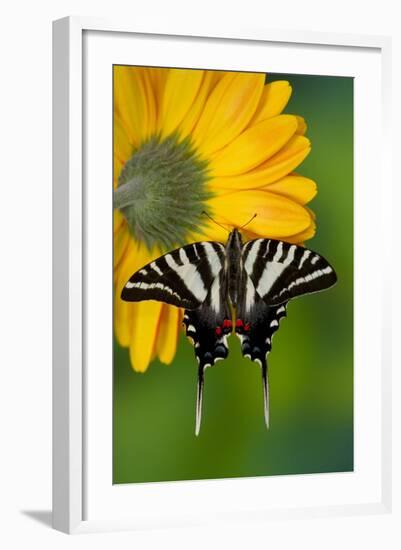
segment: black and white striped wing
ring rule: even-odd
[[[241,342],[241,349],[243,356],[250,359],[258,364],[261,368],[263,387],[264,409],[264,415],[266,426],[269,427],[269,393],[268,370],[267,356],[271,350],[273,335],[279,328],[280,322],[282,318],[286,317],[286,302],[278,305],[267,305],[256,291],[250,276],[245,273],[243,273],[242,286],[240,294],[240,300],[238,304],[235,331]]]
[[[202,409],[202,401],[204,382],[204,373],[205,369],[214,365],[217,361],[225,359],[228,355],[227,335],[232,331],[231,313],[225,295],[225,285],[226,285],[224,270],[223,269],[213,282],[205,301],[201,306],[194,310],[185,310],[183,322],[185,326],[187,336],[190,340],[194,347],[195,354],[198,364],[198,380],[196,410],[196,427],[195,432],[197,436],[200,429]]]
[[[235,330],[241,342],[242,354],[260,365],[262,373],[264,396],[264,412],[266,425],[269,426],[269,390],[267,356],[271,350],[273,334],[278,330],[281,319],[286,316],[286,310],[287,302],[294,297],[323,290],[333,285],[336,281],[336,275],[333,269],[323,257],[305,248],[280,241],[268,239],[259,239],[245,243],[242,250],[243,276],[242,274],[241,300],[238,305],[237,318]]]
[[[317,292],[330,287],[336,283],[337,279],[334,269],[322,256],[310,250],[290,243],[269,239],[258,239],[245,243],[242,252],[242,258],[244,269],[251,279],[257,294],[262,298],[267,305],[276,305],[286,302],[290,299],[302,295]]]
[[[179,248],[160,257],[142,268],[131,277],[122,290],[121,296],[123,300],[132,302],[148,300],[155,300],[190,310],[198,308],[205,300],[212,284],[222,269],[225,259],[225,248],[223,244],[215,242],[198,242]]]

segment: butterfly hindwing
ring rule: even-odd
[[[160,257],[145,266],[134,274],[125,285],[121,294],[121,298],[126,301],[133,301],[154,300],[164,302],[168,304],[189,309],[194,309],[200,306],[205,300],[211,285],[222,269],[225,259],[225,246],[216,242],[199,242],[182,247]]]
[[[214,365],[217,361],[225,359],[228,354],[227,335],[232,331],[231,316],[227,302],[224,297],[225,280],[223,270],[212,284],[206,299],[202,305],[194,310],[185,310],[183,322],[185,326],[187,336],[194,346],[194,349],[198,364],[198,381],[196,415],[196,434],[198,435],[200,427],[202,406],[202,400],[204,380],[204,372],[206,368]]]
[[[241,300],[238,305],[235,331],[241,342],[241,350],[244,357],[248,358],[257,363],[261,367],[263,384],[264,406],[264,413],[266,425],[269,428],[269,393],[268,374],[267,355],[271,351],[273,334],[278,330],[281,319],[286,316],[286,302],[278,305],[268,306],[257,293],[249,276],[244,271],[242,285]]]
[[[250,241],[243,246],[242,255],[243,266],[253,283],[257,294],[269,305],[277,305],[285,302],[294,297],[323,290],[335,284],[337,278],[334,270],[322,256],[303,247],[281,241],[269,239],[259,239]]]

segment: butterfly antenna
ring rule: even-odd
[[[252,222],[250,221],[254,221],[253,220],[257,215],[257,213],[255,213],[246,223],[239,228],[240,229],[244,228],[245,227],[250,223]]]
[[[203,387],[204,385],[204,370],[203,366],[199,366],[198,373],[197,395],[196,408],[196,420],[195,435],[198,436],[199,434],[201,424],[202,410]]]
[[[228,232],[231,232],[228,229],[221,224],[219,223],[210,216],[206,211],[202,211],[202,214],[205,215],[212,221],[217,225],[223,229]]]
[[[262,370],[263,393],[264,399],[264,416],[267,429],[269,429],[269,392],[268,369],[267,362],[268,361],[264,360],[261,366]]]

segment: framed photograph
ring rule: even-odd
[[[209,32],[204,29],[145,29],[120,23],[73,17],[55,21],[53,37],[54,153],[53,253],[54,303],[53,345],[54,528],[69,532],[199,524],[203,522],[374,513],[390,511],[390,394],[389,320],[384,292],[390,248],[386,206],[392,193],[388,155],[390,41],[386,38],[271,31]]]

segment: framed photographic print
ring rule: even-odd
[[[391,190],[386,144],[388,118],[389,42],[387,38],[265,31],[241,33],[147,29],[83,18],[68,18],[54,22],[54,526],[66,532],[190,524],[214,520],[301,516],[316,513],[347,514],[389,510],[390,358],[385,344],[388,332],[384,301],[385,267],[389,257],[385,209]]]

